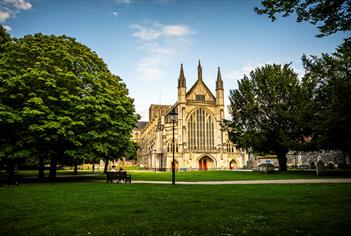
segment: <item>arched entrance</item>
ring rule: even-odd
[[[199,166],[199,170],[206,170],[214,168],[214,164],[213,160],[209,157],[208,156],[204,156],[200,158],[198,162]]]
[[[229,166],[230,170],[234,170],[237,169],[237,164],[235,160],[234,159],[230,161]]]
[[[175,164],[175,170],[177,171],[179,167],[179,164],[177,160],[174,160]],[[172,161],[170,161],[170,166],[169,167],[171,171],[172,169]]]

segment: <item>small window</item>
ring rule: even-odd
[[[196,100],[199,101],[205,101],[205,95],[196,95]]]

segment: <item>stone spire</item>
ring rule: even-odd
[[[184,75],[183,64],[181,64],[180,73],[178,81],[178,103],[181,104],[186,103],[186,80]]]
[[[199,59],[198,70],[198,80],[201,80],[202,82],[202,69],[201,64]]]
[[[183,87],[185,88],[186,86],[186,80],[184,74],[183,68],[183,64],[181,64],[180,73],[178,81],[178,88]]]
[[[223,90],[223,82],[221,76],[220,67],[218,67],[218,70],[216,84],[216,90]]]

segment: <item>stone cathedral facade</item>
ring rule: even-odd
[[[134,141],[139,142],[138,159],[139,163],[150,169],[167,170],[171,169],[173,147],[175,152],[175,163],[177,169],[197,170],[228,169],[245,168],[249,156],[244,151],[237,149],[235,145],[229,141],[227,131],[220,127],[224,117],[224,94],[223,83],[219,67],[216,82],[216,96],[211,92],[202,79],[202,68],[199,61],[198,70],[198,77],[194,85],[188,91],[186,85],[186,79],[184,74],[183,65],[181,65],[178,83],[178,100],[172,105],[151,105],[149,111],[149,122],[139,122],[138,126],[134,131],[133,135]],[[175,141],[173,146],[172,138],[173,122],[170,118],[169,114],[174,108],[178,114],[174,127]]]

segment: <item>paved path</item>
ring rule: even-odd
[[[258,180],[236,181],[210,181],[192,182],[176,181],[176,184],[183,185],[233,185],[254,184],[310,184],[331,183],[351,183],[351,178],[341,178],[337,179],[297,179],[275,180]],[[149,184],[171,184],[171,181],[140,181],[136,180],[131,182],[134,182],[132,183]]]

